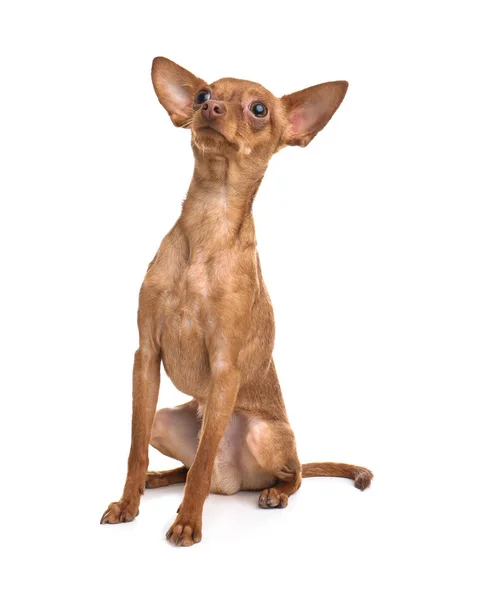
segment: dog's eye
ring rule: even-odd
[[[249,106],[249,110],[254,114],[254,116],[261,118],[266,116],[268,112],[267,108],[263,103],[259,102],[254,102]]]
[[[211,95],[209,91],[207,90],[202,90],[197,93],[195,100],[195,104],[202,104],[208,100],[210,99]]]

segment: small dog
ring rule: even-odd
[[[286,145],[304,147],[323,129],[343,101],[348,85],[345,81],[328,82],[279,98],[257,83],[230,78],[221,79],[210,85],[170,60],[160,57],[153,60],[152,79],[156,94],[175,126],[191,129],[195,169],[179,219],[162,242],[147,271],[140,293],[138,317],[139,345],[134,362],[132,436],[127,477],[121,500],[110,504],[100,523],[119,523],[135,519],[144,490],[186,481],[183,500],[166,537],[176,546],[190,546],[202,539],[202,510],[207,493],[233,494],[241,490],[260,490],[259,507],[280,509],[288,505],[288,497],[300,488],[302,477],[331,476],[351,478],[361,491],[369,487],[373,474],[366,468],[340,463],[312,463],[300,466],[293,432],[289,424],[272,355],[274,343],[274,320],[272,306],[261,274],[252,213],[253,201],[272,155]],[[194,399],[181,406],[159,410],[155,415],[159,387],[161,362],[176,388]],[[148,472],[148,444],[185,465],[170,471]]]

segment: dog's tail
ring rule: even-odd
[[[302,477],[339,477],[348,478],[354,480],[355,487],[363,491],[370,486],[371,481],[373,477],[373,473],[368,469],[363,467],[342,463],[323,462],[319,463],[308,463],[302,465]]]

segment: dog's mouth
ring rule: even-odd
[[[195,133],[214,134],[215,134],[219,135],[225,139],[226,139],[226,137],[222,132],[217,129],[210,123],[202,123],[204,124],[198,126],[195,130]]]
[[[203,123],[198,125],[193,131],[195,140],[198,146],[203,145],[205,146],[207,140],[212,144],[211,140],[214,140],[215,142],[224,141],[225,143],[233,148],[238,149],[237,144],[230,140],[225,134],[213,126],[211,122]]]

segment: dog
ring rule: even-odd
[[[286,146],[306,146],[325,127],[345,97],[349,83],[342,81],[324,83],[278,98],[258,83],[226,77],[209,84],[167,58],[157,57],[152,64],[152,80],[156,94],[175,126],[190,129],[195,168],[180,217],[162,242],[148,269],[140,291],[138,316],[139,346],[134,359],[132,433],[126,483],[120,501],[109,504],[100,523],[119,523],[133,520],[139,511],[140,498],[146,488],[155,488],[185,481],[184,497],[166,539],[178,546],[189,546],[202,540],[202,509],[207,493],[233,494],[241,490],[258,490],[260,508],[285,508],[290,495],[299,489],[303,477],[330,476],[351,478],[360,491],[368,487],[374,474],[364,467],[338,463],[313,463],[300,465],[294,435],[290,427],[272,355],[274,343],[274,321],[272,305],[260,271],[252,209],[254,199],[272,155]],[[161,364],[177,389],[193,398],[189,403],[156,411]],[[184,465],[171,471],[148,472],[148,444]]]

